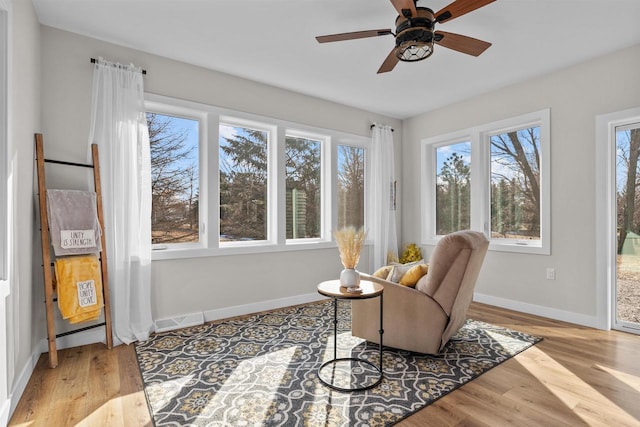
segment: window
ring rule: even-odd
[[[364,207],[365,199],[365,164],[364,160],[365,152],[364,148],[342,145],[338,145],[338,152],[338,228],[349,226],[353,226],[357,229],[364,226],[364,219],[365,211]]]
[[[286,177],[286,239],[321,238],[321,215],[322,211],[321,182],[321,141],[298,136],[288,135],[286,139],[285,157]]]
[[[269,132],[265,130],[225,124],[220,124],[219,131],[219,160],[220,242],[267,240],[268,164],[268,148]]]
[[[444,235],[455,231],[469,229],[470,225],[470,158],[471,146],[469,141],[436,147],[436,231],[438,235]]]
[[[146,104],[152,154],[152,186],[153,196],[152,217],[153,259],[187,258],[197,256],[291,250],[304,248],[333,247],[332,230],[344,225],[365,226],[365,157],[370,138],[343,133],[156,95],[146,94]]]
[[[529,126],[489,136],[491,156],[490,162],[491,174],[490,183],[491,205],[491,237],[517,240],[522,239],[540,240],[540,126]]]
[[[152,216],[152,243],[156,245],[160,244],[199,243],[199,161],[200,119],[193,115],[189,116],[182,111],[183,115],[171,114],[153,111],[153,106],[146,114],[149,133],[151,158]],[[155,108],[161,111],[165,109]]]
[[[549,109],[481,126],[450,134],[423,140],[423,207],[424,211],[423,238],[424,243],[435,243],[438,237],[458,230],[473,229],[484,231],[491,240],[490,249],[520,252],[549,254],[549,225],[550,219],[549,198]]]

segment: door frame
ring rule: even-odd
[[[596,254],[597,328],[608,330],[612,328],[640,334],[640,329],[621,322],[617,322],[615,306],[616,278],[616,259],[617,251],[616,232],[617,228],[616,207],[616,142],[615,129],[619,126],[636,122],[640,122],[640,107],[596,116],[596,148],[595,152],[596,188]]]
[[[0,425],[5,425],[8,421],[11,409],[11,397],[9,373],[14,370],[8,366],[13,359],[13,346],[9,345],[8,338],[10,334],[10,323],[7,318],[6,304],[10,293],[9,256],[9,211],[11,204],[9,200],[10,193],[9,166],[9,109],[9,81],[10,67],[11,5],[10,0],[0,0],[0,325],[0,385]]]

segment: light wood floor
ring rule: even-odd
[[[601,331],[474,303],[469,311],[469,317],[544,337],[544,341],[493,369],[398,424],[402,427],[453,426],[640,426],[640,336],[617,332]],[[47,369],[47,354],[42,356],[10,422],[9,426],[146,426],[151,424],[133,346],[120,346],[108,351],[102,343],[60,351],[60,365],[55,369]]]

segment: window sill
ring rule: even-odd
[[[550,255],[550,249],[544,245],[528,243],[530,241],[516,241],[510,242],[491,240],[489,246],[489,250],[502,252],[523,253],[527,254]]]
[[[544,255],[550,255],[550,248],[544,245],[531,243],[532,241],[528,240],[516,241],[509,241],[492,239],[490,242],[488,250],[498,252],[505,252],[529,254]],[[427,239],[421,244],[435,246],[441,237],[437,237],[435,238]]]
[[[312,250],[334,248],[338,247],[335,242],[317,241],[312,242],[297,242],[284,245],[280,245],[268,243],[255,245],[230,246],[214,248],[196,248],[192,247],[186,248],[170,248],[155,250],[152,251],[152,261],[208,257],[221,256],[246,255],[252,254],[285,252],[305,250]]]

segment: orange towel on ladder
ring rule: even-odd
[[[62,317],[72,323],[99,319],[103,305],[102,286],[100,264],[97,255],[88,255],[86,256],[74,256],[58,258],[55,262],[55,271],[57,284],[58,304]]]

